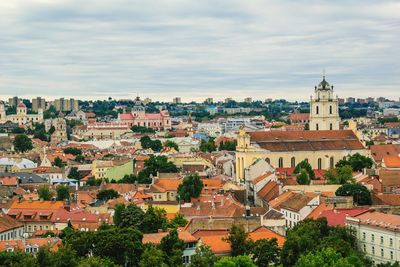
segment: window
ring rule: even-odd
[[[333,130],[333,125],[334,124],[330,123],[330,130]]]
[[[334,157],[332,157],[334,156],[330,157],[330,168],[333,169],[334,167]]]
[[[363,244],[363,251],[366,252],[366,246],[367,245]]]
[[[367,233],[363,232],[363,240],[367,239],[366,238],[366,234]]]
[[[322,169],[322,159],[320,158],[318,158],[318,169]]]
[[[384,237],[382,235],[380,238],[380,243],[383,244],[384,242]]]
[[[265,159],[268,164],[270,164],[270,158],[267,158]]]
[[[319,106],[316,106],[316,114],[319,114]]]
[[[374,242],[374,234],[372,234],[371,237],[371,241]]]
[[[390,246],[393,247],[393,238],[390,238]]]
[[[390,251],[390,259],[393,260],[393,251]]]
[[[381,257],[384,257],[384,250],[385,249],[381,248]]]
[[[317,122],[316,126],[316,130],[319,130],[319,126]]]
[[[372,248],[372,254],[375,254],[375,249],[373,245]]]
[[[283,168],[283,159],[281,156],[278,161],[278,164],[279,168]]]
[[[291,160],[291,167],[294,168],[295,168],[296,164],[296,162],[295,157],[292,157]]]
[[[329,113],[332,114],[332,106],[330,106],[329,109]]]

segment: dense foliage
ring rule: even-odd
[[[307,172],[310,179],[314,180],[315,178],[315,174],[313,170],[311,165],[305,160],[302,161],[296,165],[295,170],[294,168],[294,173],[296,174],[300,174],[302,169],[303,169]]]
[[[186,202],[190,202],[190,200],[193,196],[195,198],[199,196],[201,192],[203,187],[203,183],[198,174],[194,173],[184,178],[183,182],[179,186],[177,192],[180,198]]]
[[[362,205],[371,205],[372,201],[371,194],[369,190],[363,185],[359,184],[345,184],[338,188],[335,194],[338,196],[353,196],[353,200],[355,204]]]
[[[373,166],[373,162],[372,159],[366,156],[364,156],[358,153],[355,154],[350,156],[337,162],[336,167],[351,166],[354,172],[355,171],[361,171],[365,168],[369,169]]]
[[[21,134],[16,136],[13,142],[14,147],[15,151],[20,152],[25,152],[30,150],[34,147],[33,146],[31,139],[28,136],[24,134]]]

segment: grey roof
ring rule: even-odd
[[[11,176],[17,176],[20,184],[30,184],[43,183],[47,183],[46,179],[42,177],[32,173],[21,172],[13,173],[0,172],[0,177]]]

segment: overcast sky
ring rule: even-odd
[[[341,97],[353,96],[357,97],[384,96],[395,99],[400,98],[400,1],[366,0],[321,1],[281,0],[272,1],[262,0],[141,0],[0,0],[0,94],[2,98],[12,95],[24,96],[67,97],[101,99],[110,96],[117,99],[137,96],[149,97],[155,100],[169,100],[178,95],[184,100],[202,100],[207,97],[242,99],[250,95],[253,99],[282,98],[293,100],[307,100],[313,91],[313,87],[320,82],[323,69],[325,69],[328,81],[335,85],[335,91]]]

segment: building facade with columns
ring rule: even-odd
[[[28,114],[27,112],[27,108],[23,102],[21,102],[17,105],[16,110],[16,114],[7,115],[4,102],[0,101],[0,123],[4,123],[8,121],[10,121],[19,125],[24,125],[28,123],[42,123],[43,121],[43,111],[42,109],[38,109],[38,113],[36,114]]]
[[[357,153],[364,155],[368,155],[368,151],[358,139],[352,130],[312,131],[265,131],[246,133],[242,128],[237,136],[236,159],[236,172],[237,182],[243,182],[245,170],[258,159],[264,159],[275,168],[293,168],[300,162],[304,160],[308,161],[313,169],[328,169],[334,167],[338,161],[350,155]]]

